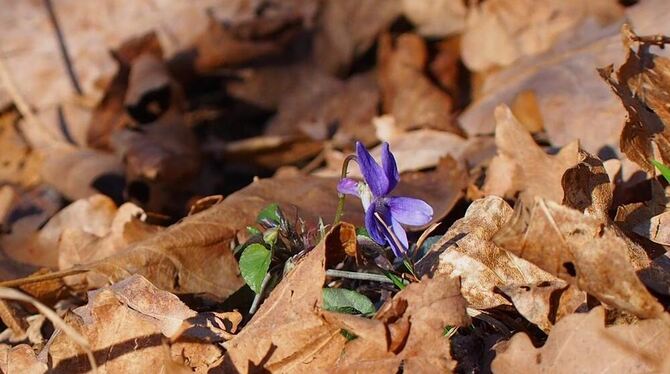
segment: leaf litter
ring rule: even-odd
[[[7,31],[0,36],[0,326],[0,369],[4,372],[241,372],[506,373],[529,372],[668,372],[669,331],[670,159],[668,96],[668,4],[663,1],[523,1],[391,0],[366,2],[331,0],[210,0],[199,3],[102,1],[94,6],[80,1],[6,2],[0,20]]]

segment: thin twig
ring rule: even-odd
[[[0,287],[0,298],[26,302],[31,304],[42,314],[55,325],[54,326],[62,331],[85,351],[93,372],[97,374],[98,368],[89,343],[86,338],[69,325],[57,314],[52,310],[34,298],[30,296],[11,288]]]
[[[51,280],[84,273],[90,271],[87,269],[72,269],[58,272],[43,274],[5,281],[0,282],[0,287],[6,287],[10,288],[17,287],[28,284]]]
[[[249,315],[253,315],[257,310],[263,297],[263,295],[268,284],[271,278],[271,274],[269,271],[265,276],[262,282],[260,292],[256,294],[253,300],[252,305],[249,311]]]
[[[327,269],[326,272],[326,276],[344,278],[351,279],[372,281],[386,283],[393,283],[389,278],[380,274],[376,274],[359,272],[341,271],[343,270]]]

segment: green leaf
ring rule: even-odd
[[[382,269],[382,271],[386,277],[388,277],[398,289],[403,289],[405,288],[405,284],[403,281],[403,279],[389,271],[385,270]]]
[[[264,278],[269,269],[271,261],[271,252],[261,244],[255,243],[246,247],[240,258],[239,264],[241,273],[247,285],[257,294],[261,292],[261,286]]]
[[[357,236],[364,236],[368,238],[372,238],[371,237],[366,227],[358,227],[357,226],[356,231]]]
[[[661,173],[668,183],[670,183],[670,167],[667,166],[656,160],[651,159],[651,162]]]
[[[258,236],[262,235],[262,232],[258,229],[254,227],[251,226],[247,226],[246,229],[250,236],[255,236],[259,235]]]
[[[260,211],[257,217],[257,222],[261,224],[265,225],[269,227],[273,227],[280,226],[282,221],[282,215],[279,207],[277,203],[272,203],[267,206]]]
[[[375,313],[376,311],[374,304],[365,296],[355,291],[346,289],[336,288],[323,288],[323,308],[326,310],[343,313],[354,314],[362,314],[366,315]]]
[[[263,233],[263,241],[267,244],[272,248],[273,248],[277,240],[278,234],[278,228],[274,227],[276,228],[271,228],[267,230]]]

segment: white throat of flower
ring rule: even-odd
[[[372,202],[374,197],[368,185],[364,182],[359,182],[357,186],[357,187],[362,204],[365,211],[367,211],[368,208]]]

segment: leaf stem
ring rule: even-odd
[[[257,310],[263,297],[263,295],[268,284],[271,278],[271,272],[267,272],[261,284],[260,291],[259,289],[260,292],[256,294],[253,300],[252,305],[249,311],[249,315],[253,315]]]
[[[333,224],[334,225],[338,224],[341,220],[344,208],[345,200],[346,195],[342,193],[338,192],[338,204]],[[358,162],[357,155],[349,155],[344,160],[341,172],[340,181],[347,177],[348,167],[349,164],[352,160]]]
[[[326,275],[331,277],[335,277],[351,279],[372,281],[386,283],[393,283],[390,279],[385,276],[380,274],[376,274],[360,272],[355,272],[345,271],[333,269],[326,269]]]

